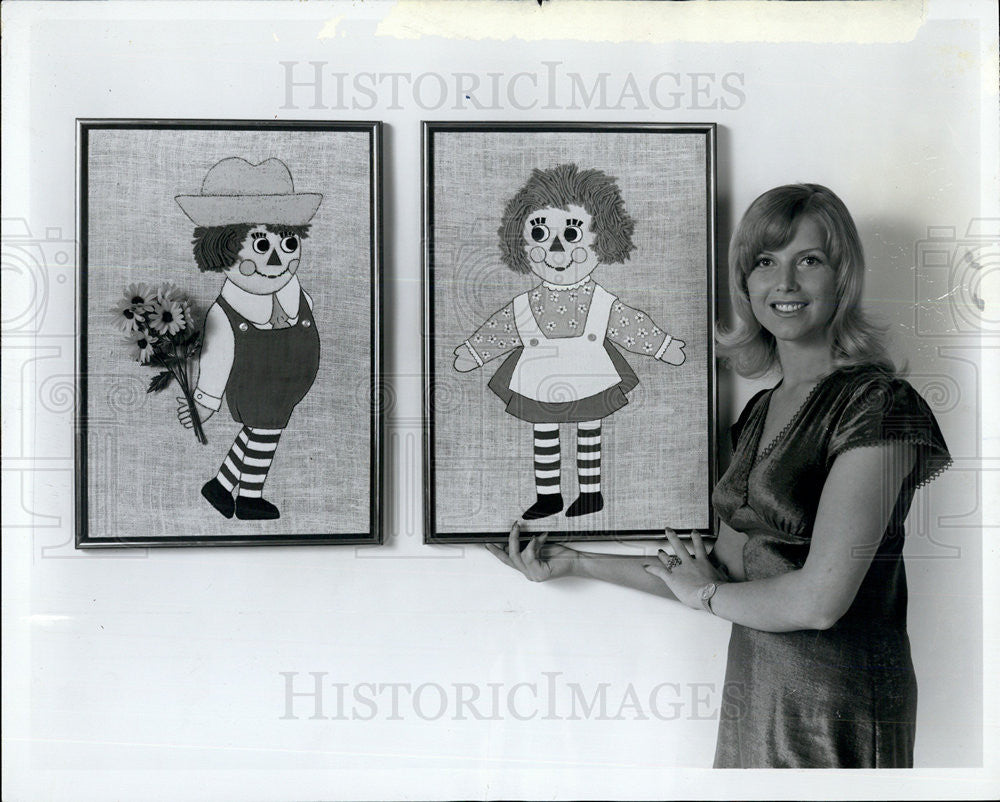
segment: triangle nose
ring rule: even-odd
[[[564,248],[557,234],[550,248],[550,252],[564,252]]]
[[[281,260],[277,253],[276,249],[272,249],[271,253],[266,263],[269,266],[281,266],[282,264]]]

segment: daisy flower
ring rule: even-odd
[[[568,325],[571,329],[575,329],[578,325],[578,323],[576,319],[575,318],[568,321]]]
[[[557,311],[559,314],[564,315],[567,311],[567,307],[564,305],[559,305],[561,306],[557,307]]]
[[[640,338],[646,337],[647,333],[645,329],[640,328],[637,334]]]
[[[124,297],[131,306],[136,309],[149,311],[156,297],[156,289],[144,283],[132,283],[126,289],[124,293]]]
[[[629,336],[627,337],[626,337],[624,341],[627,346],[631,346],[635,344],[635,340],[633,337]]]
[[[140,330],[141,325],[144,320],[144,310],[136,308],[132,305],[129,298],[123,297],[111,311],[112,313],[114,324],[120,331],[126,334],[131,334]]]
[[[149,315],[149,325],[157,332],[161,334],[174,335],[185,327],[185,322],[181,304],[176,300],[168,300],[161,296]]]
[[[169,282],[163,282],[157,290],[157,296],[161,301],[168,302],[180,301],[184,300],[184,295],[175,285]]]
[[[643,346],[643,348],[644,352],[649,353],[653,351],[653,348],[651,343],[647,342],[645,342]]]
[[[552,321],[550,321],[546,323],[545,327],[548,331],[552,331],[555,327],[555,323]]]
[[[612,337],[617,337],[618,333],[618,329],[613,327],[608,329],[608,335]]]
[[[129,339],[130,348],[129,349],[130,356],[142,364],[147,364],[152,357],[155,351],[154,346],[158,339],[153,335],[137,331],[132,334]]]

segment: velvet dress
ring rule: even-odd
[[[906,629],[907,592],[903,560],[904,522],[916,489],[945,469],[951,461],[940,430],[925,400],[906,382],[873,365],[838,369],[821,379],[782,432],[768,445],[760,442],[772,390],[761,391],[749,403],[732,430],[735,456],[713,493],[713,504],[723,522],[748,536],[742,552],[747,581],[762,579],[801,568],[808,554],[823,484],[837,455],[853,448],[903,441],[916,446],[916,464],[903,483],[882,540],[871,545],[872,563],[847,613],[831,629],[772,633],[733,624],[722,703],[715,766],[721,768],[752,767],[912,767],[917,690]]]

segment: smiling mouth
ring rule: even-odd
[[[288,272],[287,267],[286,269],[277,274],[267,274],[255,269],[255,273],[262,276],[270,279],[274,279],[279,277],[283,275]]]
[[[797,302],[775,302],[770,304],[771,308],[776,311],[783,314],[793,314],[805,308],[808,304],[805,302],[795,301]]]
[[[558,272],[562,272],[566,270],[569,265],[558,266],[550,264],[546,259],[545,263],[550,269],[554,269]]]

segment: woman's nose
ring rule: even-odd
[[[779,288],[788,291],[794,291],[799,288],[797,278],[797,273],[796,266],[793,262],[783,266],[779,275]]]

